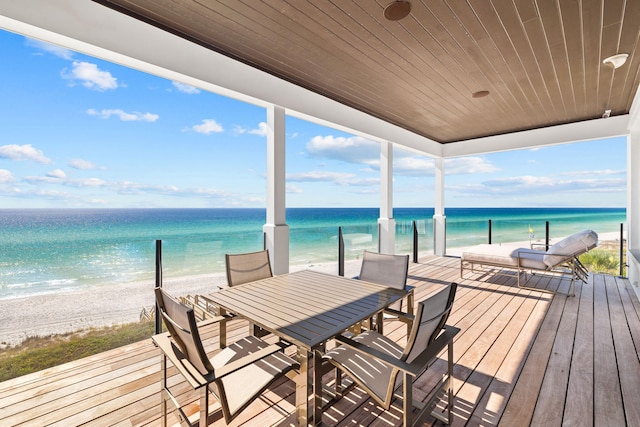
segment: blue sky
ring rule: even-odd
[[[118,208],[153,207],[264,207],[266,196],[265,110],[260,108],[0,30],[0,204],[1,208],[101,207]],[[624,207],[626,203],[626,140],[612,139],[446,160],[445,164],[445,205],[451,207]],[[379,205],[379,144],[337,130],[287,117],[287,207],[375,207]],[[434,194],[433,159],[394,148],[394,205],[398,207],[433,207]]]

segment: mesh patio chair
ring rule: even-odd
[[[235,286],[273,276],[271,268],[268,249],[256,252],[237,254],[225,254],[226,272],[228,286]]]
[[[278,378],[299,367],[298,363],[284,354],[280,345],[269,345],[257,337],[249,336],[234,343],[212,355],[206,353],[201,340],[194,313],[192,309],[180,303],[160,288],[156,288],[155,293],[159,311],[169,332],[153,336],[153,340],[162,352],[161,364],[162,372],[162,410],[163,424],[166,426],[168,403],[172,402],[179,414],[182,425],[191,425],[187,414],[178,402],[178,396],[174,395],[169,387],[167,359],[173,364],[192,388],[200,391],[199,426],[207,426],[209,415],[209,393],[213,394],[220,404],[226,423],[229,423],[256,399]],[[210,323],[223,318],[219,318],[207,321]],[[175,382],[171,381],[173,387]]]
[[[342,387],[342,371],[354,380],[354,384],[366,391],[373,399],[388,410],[395,395],[403,399],[403,425],[408,426],[420,422],[423,417],[429,413],[441,421],[450,424],[453,404],[452,388],[453,350],[453,339],[460,329],[445,324],[448,318],[456,292],[457,284],[453,283],[418,303],[413,325],[404,348],[400,346],[394,341],[374,331],[365,331],[352,339],[345,336],[339,336],[335,339],[339,345],[322,356],[336,367],[336,393],[338,397],[344,395]],[[413,401],[412,396],[412,381],[428,368],[445,348],[448,348],[448,370],[431,397],[419,411],[415,421],[412,420]],[[446,416],[433,408],[443,397],[446,402]],[[402,394],[394,393],[402,387]]]
[[[406,289],[406,285],[408,273],[409,255],[398,255],[382,254],[364,250],[360,273],[358,279],[378,284],[397,289]],[[390,306],[385,312],[397,316],[399,320],[407,320],[402,316],[398,316],[398,312],[402,310],[402,300]],[[409,289],[407,297],[407,305],[406,312],[413,315],[413,289]],[[376,325],[380,333],[382,330],[382,324]],[[407,322],[408,333],[411,327],[410,322]]]
[[[247,253],[233,254],[226,254],[225,258],[227,282],[228,286],[236,286],[262,279],[268,278],[273,276],[270,262],[269,253],[266,249],[261,251]],[[250,331],[253,335],[261,337],[269,334],[265,331],[252,323],[250,325]]]

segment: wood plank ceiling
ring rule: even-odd
[[[640,81],[640,0],[413,0],[410,16],[398,21],[386,21],[383,12],[390,0],[94,0],[362,111],[439,142],[444,143],[599,118],[609,109],[612,116],[628,113]],[[602,63],[603,59],[618,53],[629,53],[626,64],[617,69]],[[480,91],[490,91],[488,96],[476,98],[471,95]]]

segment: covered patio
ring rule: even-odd
[[[291,1],[95,0],[0,0],[0,28],[55,44],[266,108],[267,128],[267,215],[264,231],[276,275],[289,271],[289,232],[286,219],[285,117],[289,115],[363,136],[380,143],[380,252],[394,251],[393,186],[393,144],[435,159],[434,254],[410,266],[409,284],[416,286],[416,299],[428,295],[444,283],[455,281],[461,284],[449,323],[462,329],[455,342],[455,425],[640,425],[640,303],[636,295],[640,278],[640,62],[640,2],[594,0],[551,2],[538,0],[486,1],[413,1],[411,15],[399,21],[388,21],[382,16],[389,1]],[[475,274],[459,278],[459,258],[446,256],[445,161],[456,157],[621,136],[627,137],[627,221],[628,279],[605,275],[590,275],[587,285],[578,284],[575,299],[517,288],[515,276]],[[1,425],[159,425],[159,351],[147,341],[11,380],[0,384]],[[399,410],[383,411],[357,388],[323,414],[326,425],[400,425]],[[268,392],[233,424],[291,426],[295,424],[294,386],[284,383]],[[417,383],[426,396],[439,374],[437,362]],[[539,287],[553,290],[567,284],[540,274],[534,279]],[[617,53],[628,53],[627,62],[617,69],[602,60]],[[390,323],[385,330],[401,343],[405,326]],[[235,320],[235,336],[243,335],[247,325]],[[207,346],[216,346],[216,329],[209,331]],[[185,388],[184,399],[196,399]],[[224,425],[223,419],[214,419],[211,425]]]
[[[640,304],[628,280],[608,275],[591,275],[587,284],[577,284],[576,297],[554,296],[550,293],[518,289],[515,276],[488,274],[471,274],[459,279],[459,258],[429,256],[410,266],[408,283],[416,287],[416,299],[428,295],[450,281],[458,281],[459,287],[449,323],[462,329],[454,344],[454,426],[504,425],[601,425],[632,426],[640,424],[640,354]],[[160,425],[160,354],[150,340],[0,383],[0,425],[100,425],[127,426]],[[390,411],[385,411],[357,387],[323,413],[324,425],[401,426],[400,402],[396,402]],[[295,426],[295,388],[292,382],[281,381],[250,406],[232,425],[263,426]],[[445,369],[446,361],[443,354],[417,382],[413,398],[424,399]],[[554,290],[569,285],[549,276],[537,275],[533,284],[542,289]],[[385,326],[386,332],[400,343],[405,338],[406,328],[403,323],[389,320]],[[197,419],[197,397],[176,373],[172,380],[185,391],[181,398],[195,402],[191,407]],[[248,331],[245,322],[236,320],[230,329],[229,339],[237,338]],[[206,346],[217,347],[217,331],[215,327],[206,334]],[[218,412],[209,425],[226,425]],[[432,418],[424,425],[441,425]],[[170,423],[178,424],[173,414]],[[329,373],[324,382],[332,381]]]

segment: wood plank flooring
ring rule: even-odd
[[[561,425],[598,426],[640,426],[640,304],[628,280],[612,276],[591,274],[588,283],[576,285],[576,297],[554,295],[543,290],[568,291],[568,282],[552,276],[533,275],[527,284],[542,290],[518,289],[514,275],[491,272],[468,272],[460,279],[459,259],[452,257],[427,257],[410,266],[409,283],[415,287],[416,302],[453,280],[459,284],[453,310],[448,323],[460,328],[454,347],[455,426],[546,426]],[[148,339],[139,343],[0,383],[0,425],[67,426],[85,425],[106,426],[161,426],[159,387],[159,352]],[[333,426],[397,426],[401,424],[401,402],[395,402],[387,412],[357,388],[325,411],[322,424]],[[283,378],[231,424],[262,427],[295,425],[295,384]],[[414,399],[426,399],[446,367],[445,359],[440,359],[416,381]],[[170,380],[194,415],[198,410],[196,396],[176,373]],[[384,333],[403,344],[406,332],[404,324],[388,319]],[[235,319],[230,325],[229,341],[248,333],[248,324]],[[207,347],[216,349],[218,329],[214,325],[203,332]],[[215,413],[209,425],[225,426],[222,416]],[[173,413],[168,419],[170,426],[178,422]],[[433,419],[424,425],[442,425]],[[333,374],[328,374],[323,380],[330,383]]]

